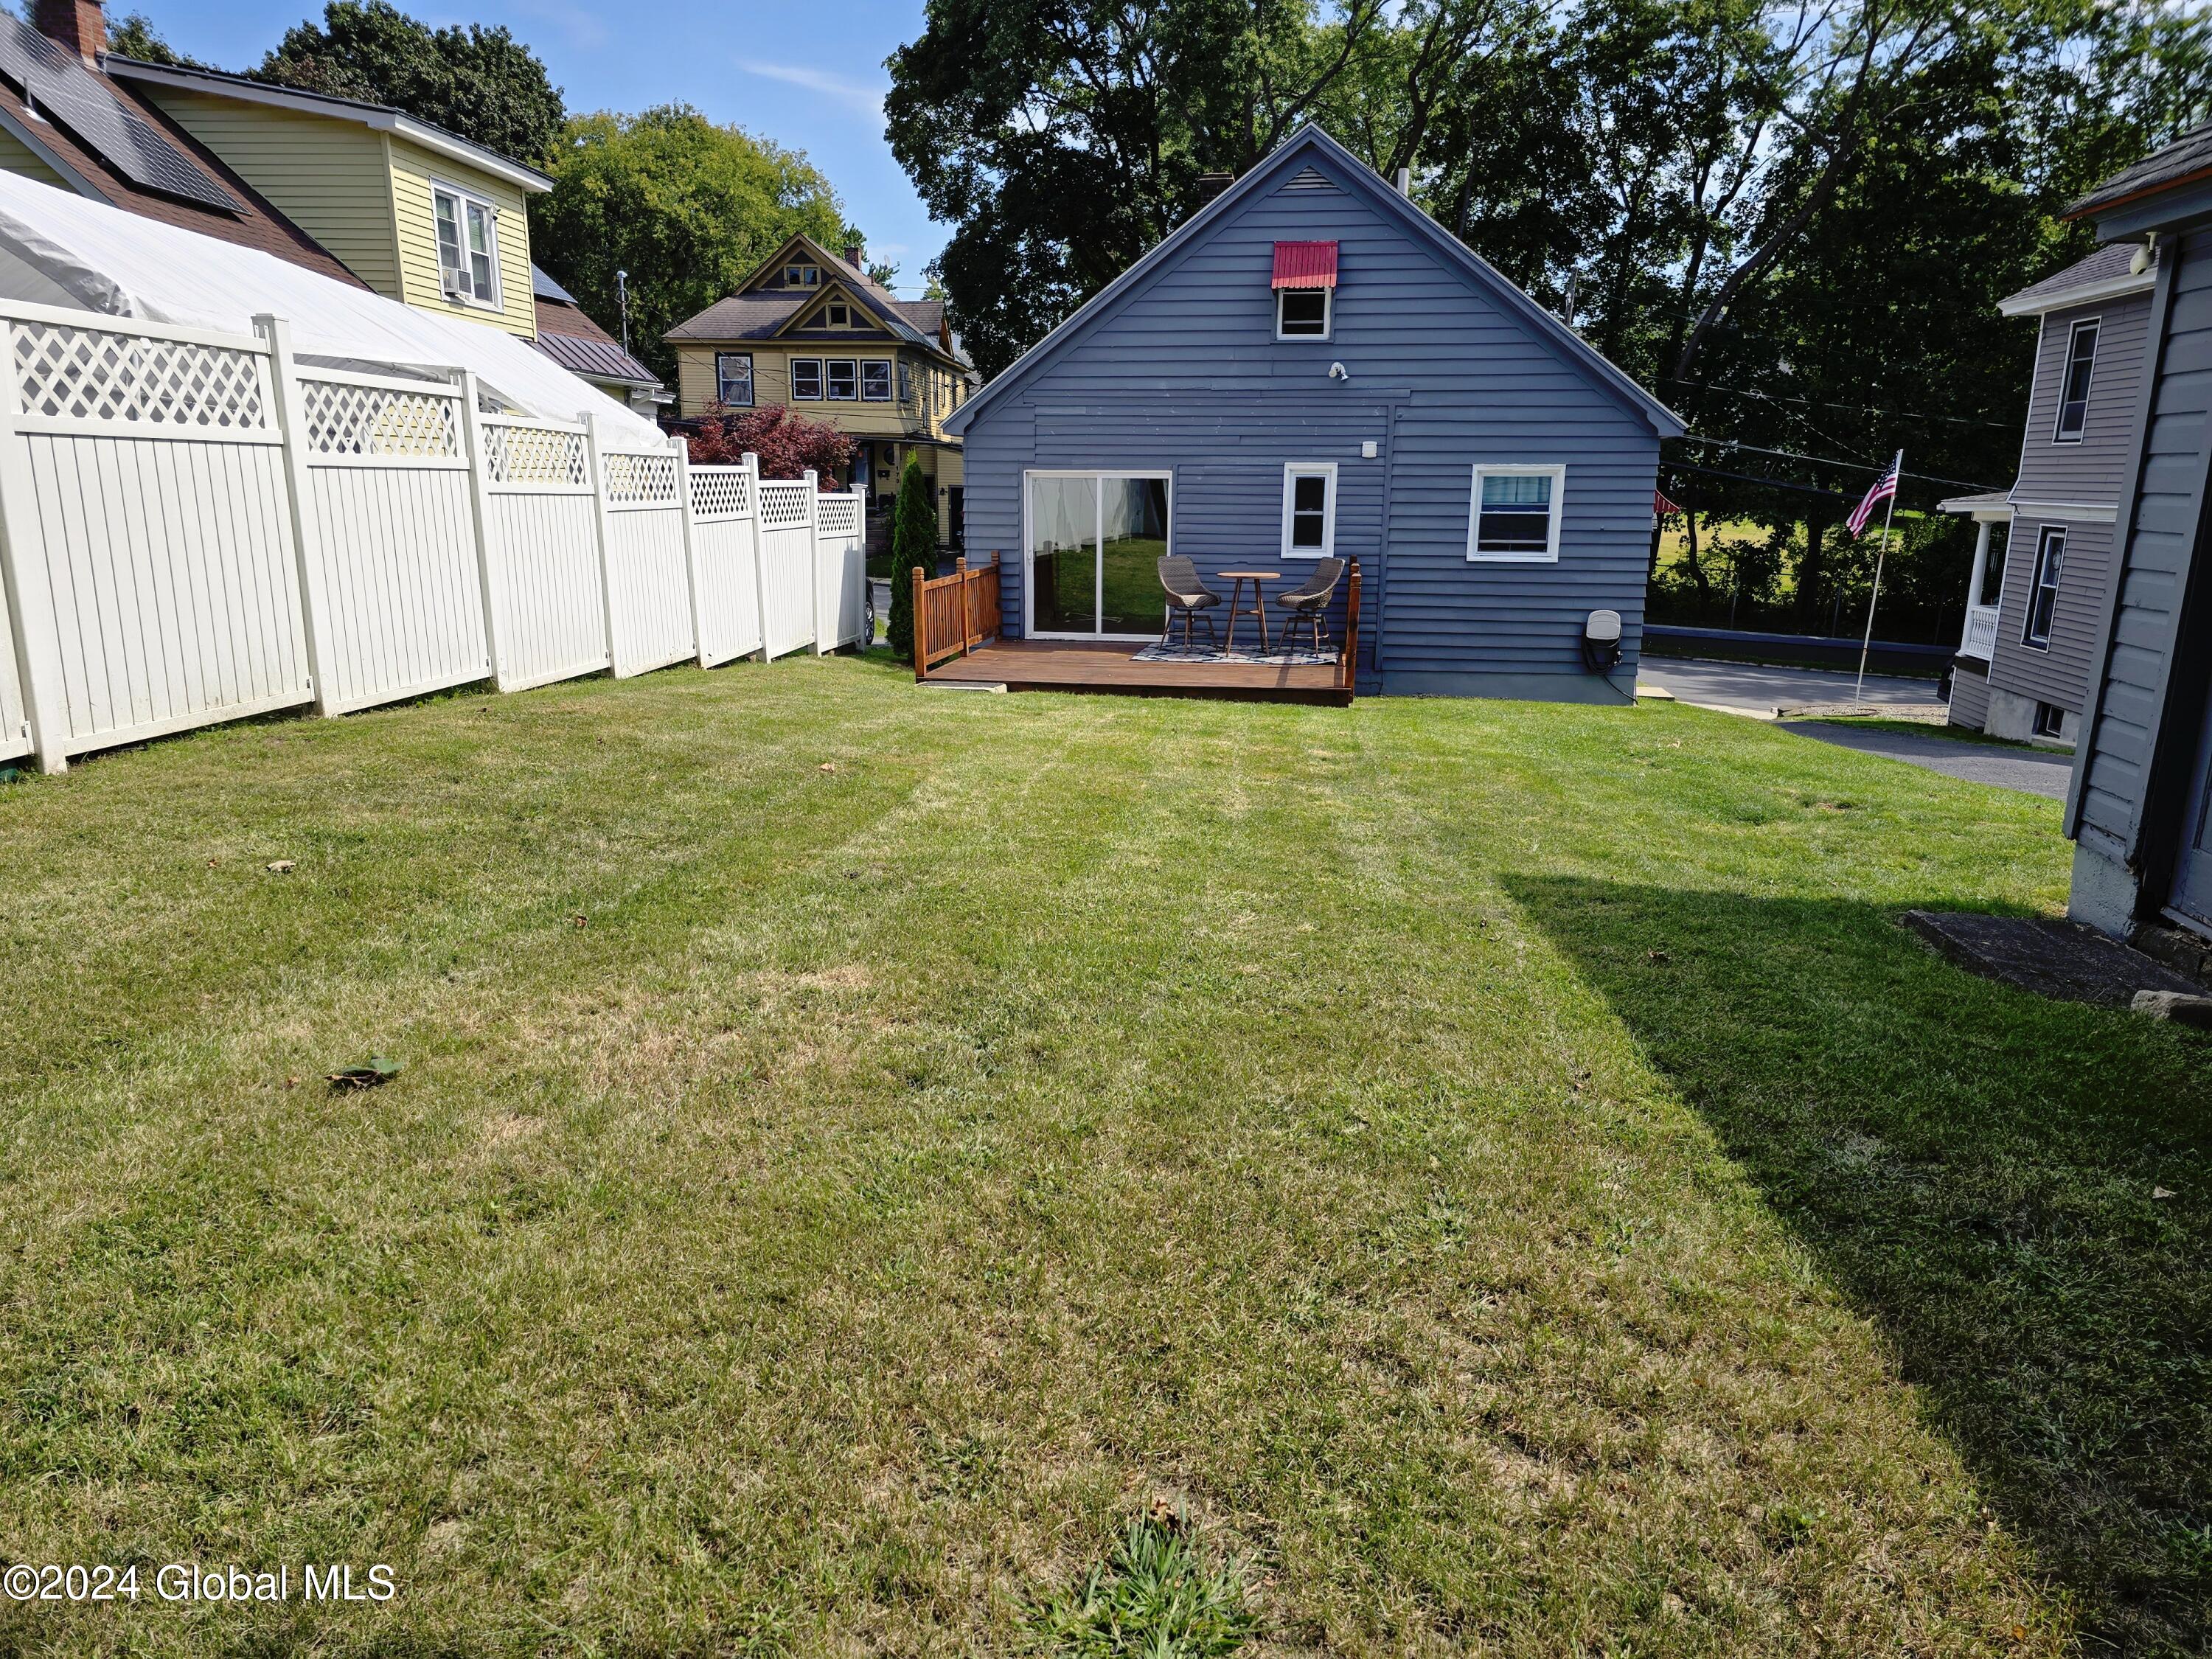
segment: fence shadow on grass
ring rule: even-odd
[[[2199,1655],[2212,1646],[2212,1040],[2121,1013],[2051,1003],[1985,982],[1932,956],[1884,908],[1521,876],[1507,890],[1601,994],[1847,1297],[1879,1323],[2007,1525],[2033,1541],[2046,1572],[2080,1598],[2087,1651]]]

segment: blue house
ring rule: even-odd
[[[1363,691],[1626,702],[1633,696],[1661,440],[1684,431],[1670,411],[1326,133],[1310,125],[1224,191],[949,418],[966,446],[966,544],[975,558],[998,551],[1000,639],[1065,642],[1126,660],[1166,623],[1156,563],[1163,550],[1191,557],[1208,586],[1231,598],[1234,571],[1274,572],[1279,596],[1331,555],[1358,562],[1357,687]],[[1618,656],[1584,647],[1594,612],[1620,617]],[[1344,582],[1330,604],[1327,639],[1342,644],[1353,585]]]

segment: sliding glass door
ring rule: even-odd
[[[1158,575],[1158,561],[1169,551],[1170,490],[1166,473],[1033,472],[1027,477],[1027,542],[1031,634],[1046,637],[1141,637],[1158,635],[1164,625],[1164,596]]]

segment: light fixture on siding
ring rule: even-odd
[[[1348,372],[1340,360],[1331,363],[1328,372],[1328,377],[1334,380],[1348,381]]]

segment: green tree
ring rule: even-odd
[[[1171,6],[1127,8],[1115,0],[928,0],[923,35],[891,55],[885,112],[889,142],[935,217],[957,227],[936,267],[981,368],[994,374],[1168,233],[1197,204],[1201,173],[1249,167],[1311,112],[1383,17],[1383,0],[1349,0],[1328,28],[1317,27],[1307,0],[1194,0]]]
[[[637,353],[666,380],[674,380],[673,353],[660,343],[665,330],[725,296],[788,235],[804,231],[833,249],[860,240],[828,180],[800,152],[785,149],[734,126],[718,125],[690,106],[669,104],[634,116],[602,112],[572,119],[549,166],[555,186],[530,202],[532,238],[538,262],[574,293],[587,313],[611,326],[617,316],[617,271],[629,272],[630,332]]]
[[[935,576],[938,556],[937,522],[933,500],[917,458],[909,454],[902,471],[893,514],[891,545],[890,610],[887,629],[890,648],[901,659],[911,659],[914,648],[915,621],[912,604],[913,571],[919,567],[926,577]]]
[[[398,10],[389,0],[329,0],[320,24],[306,21],[292,28],[251,74],[258,79],[310,91],[390,105],[502,155],[535,165],[547,160],[562,131],[566,113],[560,89],[552,87],[543,63],[503,27],[451,26],[436,29]]]

